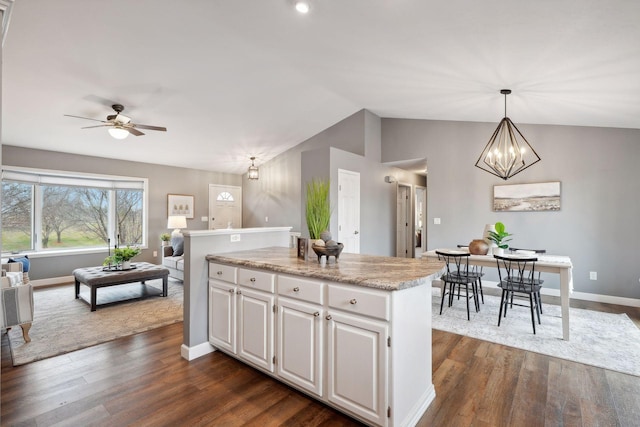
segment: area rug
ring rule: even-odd
[[[14,366],[21,365],[77,350],[181,321],[183,320],[183,283],[169,279],[168,297],[153,297],[98,307],[96,311],[91,312],[88,304],[80,299],[75,299],[74,285],[70,285],[34,290],[34,321],[29,333],[32,342],[24,343],[21,328],[12,328],[8,334]],[[147,281],[147,284],[162,289],[162,280]],[[89,288],[82,286],[81,293]]]
[[[542,324],[536,324],[536,335],[533,334],[529,307],[515,307],[507,311],[507,317],[502,319],[500,328],[497,326],[500,298],[495,296],[484,295],[485,304],[481,304],[480,312],[476,313],[471,299],[471,321],[467,320],[466,304],[463,298],[455,300],[452,307],[447,307],[446,300],[442,315],[439,314],[441,298],[439,288],[434,288],[432,301],[433,319],[433,328],[564,359],[637,376],[640,376],[640,330],[626,314],[613,314],[574,308],[570,308],[570,340],[565,342],[562,338],[561,307],[556,305],[543,304]]]

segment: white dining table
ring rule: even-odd
[[[568,341],[570,336],[570,321],[569,316],[570,296],[573,291],[572,266],[570,257],[566,256],[558,255],[536,254],[535,256],[538,260],[535,265],[537,271],[554,274],[558,274],[560,278],[560,291],[563,339]],[[491,255],[469,255],[469,265],[482,266],[482,267],[497,268],[497,263],[495,258]],[[422,257],[434,258],[438,258],[435,249],[422,253]],[[458,252],[465,252],[465,249],[438,249],[439,251]],[[507,253],[505,256],[512,255]]]

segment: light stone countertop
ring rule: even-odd
[[[294,249],[279,247],[271,247],[259,249],[227,253],[206,255],[206,260],[215,262],[250,268],[261,269],[276,272],[374,288],[391,291],[400,290],[428,283],[429,276],[438,274],[444,269],[444,262],[432,259],[414,259],[342,253],[336,263],[333,256],[324,267],[320,265],[315,256],[311,257],[306,261],[298,258]]]

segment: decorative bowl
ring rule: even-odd
[[[343,243],[338,243],[337,246],[318,246],[313,243],[312,248],[318,257],[318,261],[319,263],[322,255],[326,256],[328,261],[330,256],[334,256],[337,262],[338,258],[344,247]]]

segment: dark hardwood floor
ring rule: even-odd
[[[19,367],[12,367],[6,334],[2,335],[1,396],[0,422],[2,426],[100,425],[109,426],[139,425],[144,426],[277,425],[300,426],[352,426],[358,423],[220,352],[214,352],[188,363],[179,356],[182,339],[182,324],[178,323],[114,341]],[[438,396],[417,425],[425,426],[640,426],[640,378],[457,335],[433,330],[433,380]],[[586,303],[589,308],[615,312],[625,311],[639,324],[640,310],[625,307]]]

